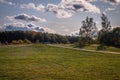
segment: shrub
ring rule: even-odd
[[[29,44],[33,43],[29,40],[27,39],[26,39],[25,38],[24,43]]]
[[[41,42],[38,40],[37,39],[35,43],[38,44]]]
[[[25,42],[22,40],[18,40],[19,45],[20,44],[23,44]]]
[[[12,44],[19,44],[19,42],[15,40],[12,40]]]
[[[97,47],[97,50],[106,50],[107,47],[103,45],[101,45]]]

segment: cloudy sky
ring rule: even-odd
[[[120,0],[0,0],[0,30],[7,29],[21,29],[19,30],[27,29],[32,30],[33,28],[34,32],[36,30],[46,30],[47,32],[63,34],[70,34],[73,32],[78,31],[81,25],[81,21],[85,19],[87,17],[85,16],[93,17],[95,22],[97,23],[97,27],[99,28],[101,27],[100,22],[101,24],[101,18],[100,20],[101,13],[105,13],[108,17],[111,22],[111,25],[114,26],[120,26]],[[30,25],[32,26],[29,26]]]

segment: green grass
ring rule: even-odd
[[[116,48],[111,46],[106,46],[106,50],[103,51],[109,51],[112,52],[110,51],[115,52],[120,52],[120,48]],[[97,47],[101,45],[95,44],[93,44],[88,46],[83,47],[84,49],[97,50]]]
[[[74,50],[68,49],[58,48],[52,47],[45,45],[27,45],[23,46],[19,45],[12,45],[10,46],[0,46],[0,80],[120,80],[120,55],[116,54],[109,54],[97,53],[81,51]]]
[[[97,47],[101,45],[98,44],[93,44],[85,46],[81,48],[79,49],[82,49],[93,50],[97,50]],[[106,50],[100,50],[103,51],[116,52],[120,52],[120,48],[118,48],[110,46],[105,46],[106,48]],[[71,47],[75,47],[76,49],[76,44],[53,44],[59,46]]]

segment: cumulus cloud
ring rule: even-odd
[[[20,5],[21,8],[32,9],[39,11],[47,12],[51,12],[55,13],[57,18],[67,18],[72,17],[72,16],[76,11],[80,11],[84,12],[82,11],[86,12],[99,13],[100,13],[100,9],[96,6],[90,3],[95,1],[97,0],[60,0],[62,1],[58,4],[50,4],[50,3],[46,5],[48,6],[43,6],[42,4],[36,5],[33,3],[24,4]]]
[[[42,4],[36,5],[33,3],[29,3],[27,4],[22,4],[21,3],[20,8],[29,9],[34,9],[35,10],[44,12],[45,10],[45,8]]]
[[[94,1],[92,0],[86,0],[88,1],[82,0],[62,0],[61,3],[61,5],[65,6],[65,8],[69,9],[67,10],[79,11],[83,11],[96,13],[100,13],[100,9],[96,6],[91,4],[90,1]]]
[[[47,10],[45,11],[50,11],[55,13],[58,18],[68,18],[72,16],[74,12],[79,11],[91,12],[96,13],[100,13],[100,9],[96,6],[91,4],[90,2],[94,1],[96,0],[85,0],[87,1],[83,0],[61,0],[61,1],[58,5],[52,4],[48,4],[46,8]]]
[[[47,7],[47,11],[54,12],[55,13],[57,18],[68,18],[72,16],[72,13],[68,12],[64,10],[64,7],[52,4],[48,4]]]
[[[0,4],[1,3],[13,6],[16,4],[11,2],[10,2],[6,0],[0,0]]]
[[[24,31],[29,30],[29,28],[24,26],[26,25],[22,23],[11,23],[13,24],[8,23],[10,24],[4,24],[2,28],[2,30],[9,31],[10,31],[23,30]]]
[[[8,16],[6,17],[10,20],[17,20],[30,21],[42,22],[46,22],[46,19],[35,17],[37,16],[32,15],[30,16],[24,13],[21,14],[20,14],[13,16]]]
[[[28,24],[18,23],[7,23],[9,24],[4,24],[4,25],[0,27],[0,30],[5,31],[15,31],[19,30],[26,31],[30,31],[41,32],[45,33],[43,32],[53,33],[57,33],[55,31],[49,28],[43,27],[38,26],[32,23]]]

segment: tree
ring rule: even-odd
[[[102,14],[101,19],[102,23],[101,21],[102,28],[99,32],[98,37],[98,41],[100,42],[101,37],[104,38],[102,37],[105,33],[106,34],[111,31],[111,27],[110,22],[105,14]]]
[[[82,21],[82,25],[80,29],[79,35],[81,35],[79,36],[87,39],[85,39],[88,43],[88,44],[92,43],[91,42],[90,43],[91,39],[96,38],[98,31],[97,26],[96,28],[96,24],[93,20],[93,18],[91,18],[87,17],[86,20]],[[80,40],[81,40],[81,39],[80,38]],[[88,41],[88,39],[89,39],[89,40]]]
[[[102,22],[101,21],[102,27],[102,31],[107,31],[107,32],[111,30],[111,27],[110,22],[105,14],[102,14],[101,18]]]
[[[104,33],[101,37],[100,39],[100,43],[104,45],[111,46],[119,47],[120,49],[120,27],[116,27],[118,28],[115,28],[109,32]]]

